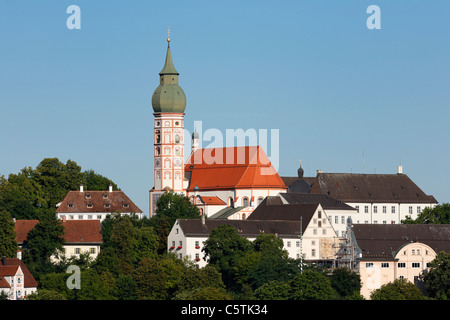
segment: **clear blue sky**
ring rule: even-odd
[[[152,154],[153,120],[150,96],[159,84],[158,74],[164,65],[168,25],[171,30],[171,48],[175,66],[180,73],[180,84],[187,96],[185,127],[192,132],[194,121],[203,121],[203,129],[216,128],[225,133],[225,129],[280,129],[279,175],[295,177],[300,158],[306,175],[313,176],[318,168],[327,172],[395,173],[397,165],[403,165],[403,171],[427,193],[435,196],[439,202],[450,202],[450,109],[450,25],[448,21],[450,1],[383,1],[377,0],[319,1],[116,1],[52,0],[40,1],[0,0],[0,104],[2,133],[0,137],[0,176],[18,172],[25,166],[35,167],[43,158],[56,157],[65,162],[69,159],[77,162],[84,170],[91,169],[115,181],[144,212],[148,213],[148,191],[153,185],[153,158]],[[66,25],[68,5],[77,4],[81,10],[81,30],[69,30]],[[368,5],[378,5],[381,10],[381,30],[369,30],[366,25]]]

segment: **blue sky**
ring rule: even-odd
[[[171,30],[171,48],[175,66],[180,73],[180,84],[187,96],[185,127],[191,132],[195,121],[202,121],[203,130],[214,127],[225,133],[225,129],[279,129],[279,175],[295,177],[300,158],[306,175],[313,176],[318,168],[326,172],[395,173],[397,165],[401,164],[405,173],[428,194],[434,195],[440,203],[450,202],[450,135],[448,123],[450,116],[450,27],[448,23],[449,1],[383,1],[377,0],[319,1],[116,1],[52,0],[40,1],[0,0],[0,102],[2,133],[0,137],[0,176],[18,172],[25,166],[35,167],[43,158],[56,157],[65,162],[69,159],[77,162],[84,170],[91,169],[115,181],[144,212],[148,213],[148,191],[153,185],[153,158],[152,153],[153,123],[151,95],[159,83],[158,74],[164,64],[168,25]],[[69,30],[66,25],[68,5],[77,4],[81,10],[81,30]],[[369,5],[379,5],[381,12],[381,30],[369,30],[366,25]]]

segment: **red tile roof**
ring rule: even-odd
[[[222,200],[216,196],[198,196],[200,197],[200,201],[205,204],[210,205],[226,205],[226,203]]]
[[[134,202],[133,203],[123,191],[82,191],[84,192],[76,191],[70,191],[59,205],[56,211],[58,213],[110,213],[114,212],[127,213],[144,213]]]
[[[68,220],[63,223],[65,228],[65,239],[66,243],[102,243],[101,225],[100,220]]]
[[[100,220],[66,220],[63,224],[65,228],[65,233],[64,238],[66,243],[102,243],[101,225]],[[20,245],[27,239],[28,233],[39,221],[37,220],[16,220],[15,230],[16,234],[16,240]]]
[[[16,238],[17,243],[22,244],[27,238],[29,231],[31,231],[34,227],[39,221],[40,220],[16,220],[15,225]]]
[[[201,190],[236,189],[262,188],[279,189],[286,190],[287,188],[261,147],[233,147],[219,148],[199,149],[194,152],[188,159],[185,166],[185,171],[190,179],[188,191],[193,191],[196,186]]]
[[[6,258],[5,264],[4,265],[2,259],[0,259],[0,270],[4,268],[8,268],[12,267],[13,269],[15,266],[16,270],[19,265],[24,275],[24,287],[27,288],[33,287],[37,287],[38,285],[36,281],[22,260],[15,258]],[[1,275],[0,278],[2,278]]]

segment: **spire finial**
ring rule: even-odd
[[[167,41],[169,44],[171,40],[170,37],[170,27],[168,27],[168,34]]]

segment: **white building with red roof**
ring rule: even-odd
[[[185,163],[184,158],[184,119],[186,103],[186,97],[178,82],[179,73],[174,69],[170,47],[170,39],[168,39],[168,45],[164,69],[159,73],[160,83],[154,92],[152,98],[152,105],[154,112],[154,185],[149,194],[149,216],[155,215],[157,201],[162,194],[171,191],[183,194],[190,198],[193,203],[199,207],[201,213],[211,218],[246,219],[257,205],[263,201],[265,197],[278,194],[288,189],[272,165],[263,149],[258,146],[252,146],[199,149],[199,135],[195,131],[192,136],[192,152]]]
[[[17,258],[10,258],[2,257],[0,261],[0,291],[6,294],[9,300],[18,300],[25,299],[29,295],[37,291],[38,284],[21,259]]]
[[[62,221],[64,228],[64,243],[62,252],[58,252],[53,256],[51,257],[52,261],[56,261],[64,255],[67,258],[73,257],[78,257],[82,254],[89,254],[90,258],[95,259],[99,253],[101,245],[103,241],[102,237],[100,220],[64,220]],[[28,233],[39,223],[39,220],[16,220],[15,223],[16,241],[20,247],[24,246],[28,237]]]
[[[64,220],[98,220],[102,221],[109,215],[113,213],[118,213],[126,215],[136,214],[140,218],[142,218],[143,212],[123,191],[113,191],[111,185],[107,191],[95,191],[85,190],[81,185],[79,191],[69,191],[65,198],[59,203],[57,205],[56,213],[58,218]]]

